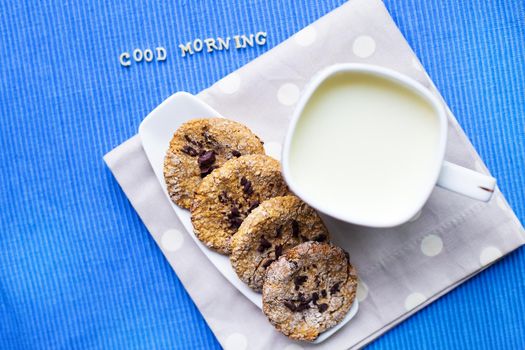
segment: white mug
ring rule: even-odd
[[[448,123],[446,113],[442,103],[423,86],[405,75],[388,69],[377,66],[349,63],[333,65],[323,70],[314,76],[303,92],[297,104],[285,139],[282,156],[283,175],[292,191],[310,205],[320,211],[328,215],[347,222],[370,227],[390,227],[399,225],[408,221],[419,211],[428,199],[435,185],[480,201],[487,201],[491,198],[496,182],[494,178],[460,166],[444,160]],[[373,212],[368,215],[361,215],[352,210],[344,211],[327,204],[326,197],[322,200],[312,195],[306,186],[302,185],[292,176],[290,163],[292,160],[291,145],[296,133],[296,128],[305,108],[313,95],[322,83],[341,73],[356,73],[360,75],[387,80],[397,87],[407,89],[421,97],[430,106],[437,117],[438,132],[438,142],[433,157],[432,170],[426,173],[425,187],[418,196],[412,199],[408,209],[395,217],[390,217],[386,220],[380,217],[374,217]]]

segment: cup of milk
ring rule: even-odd
[[[407,222],[422,208],[436,185],[477,200],[488,201],[493,193],[496,182],[494,178],[448,162],[444,158],[447,136],[447,117],[442,103],[424,87],[415,81],[397,72],[380,67],[361,64],[338,64],[325,69],[316,75],[305,89],[296,107],[284,144],[282,158],[283,174],[291,190],[311,206],[328,215],[347,222],[370,227],[392,227]]]

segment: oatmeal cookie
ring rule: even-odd
[[[249,154],[264,154],[264,149],[261,140],[245,126],[236,122],[221,118],[210,118],[190,120],[179,127],[173,136],[164,160],[164,175],[169,195],[173,202],[184,208],[190,208],[193,200],[194,193],[201,181],[205,177],[228,160]]]
[[[196,236],[209,247],[223,254],[230,254],[231,250],[230,244],[231,238],[237,231],[248,214],[256,208],[264,201],[270,198],[290,194],[281,173],[281,169],[278,161],[266,155],[247,155],[227,161],[219,168],[203,179],[196,192],[191,210],[191,218]]]
[[[328,242],[329,233],[316,211],[294,195],[271,198],[265,201],[250,213],[233,236],[231,243],[232,250],[230,260],[239,278],[255,291],[261,292],[266,268],[288,250],[297,245],[306,241]]]
[[[320,333],[334,326],[341,321],[349,310],[355,299],[357,286],[357,275],[355,270],[349,262],[349,256],[343,249],[329,244],[309,241],[301,244],[289,250],[268,268],[263,286],[263,311],[270,321],[280,332],[293,339],[311,341],[315,340]]]

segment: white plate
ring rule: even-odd
[[[172,203],[168,195],[163,174],[163,161],[170,141],[174,133],[180,125],[190,119],[212,117],[222,117],[219,113],[189,93],[183,92],[178,92],[168,98],[150,113],[142,122],[139,127],[139,133],[145,153],[163,190],[180,220],[195,242],[207,257],[223,275],[233,285],[252,302],[262,309],[262,300],[261,295],[253,291],[238,278],[230,263],[229,258],[210,249],[200,242],[194,234],[189,211],[181,208]],[[341,323],[320,335],[314,343],[319,343],[328,338],[355,316],[358,309],[357,299]]]

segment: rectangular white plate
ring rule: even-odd
[[[223,275],[233,285],[244,295],[258,307],[262,309],[262,300],[261,295],[253,291],[238,278],[231,265],[228,257],[211,250],[201,243],[194,234],[189,211],[181,208],[172,203],[168,195],[163,174],[164,157],[168,149],[169,143],[175,131],[185,122],[191,119],[199,118],[222,117],[220,114],[191,94],[184,92],[178,92],[167,99],[151,112],[142,122],[139,127],[139,133],[145,153],[163,190],[171,204],[176,214],[195,242],[207,257]],[[358,309],[358,301],[356,300],[343,320],[336,326],[321,334],[314,343],[320,343],[332,335],[354,317]],[[331,232],[332,236],[337,233]]]

